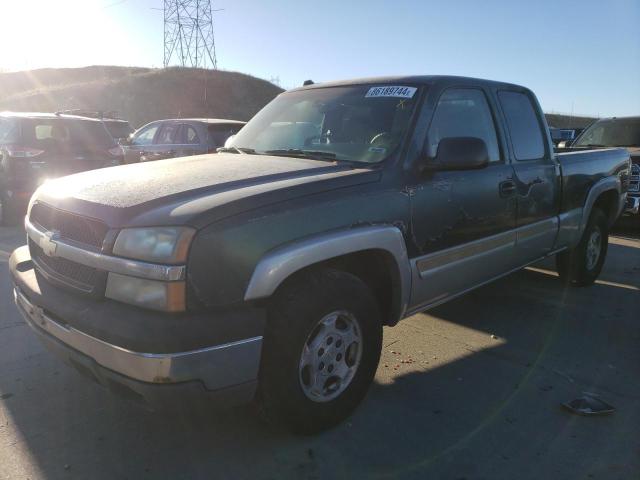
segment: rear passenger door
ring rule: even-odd
[[[514,186],[517,203],[516,223],[517,229],[516,252],[519,260],[523,263],[533,260],[549,252],[554,245],[557,232],[558,222],[557,216],[559,208],[559,173],[544,131],[546,127],[540,115],[540,108],[531,93],[525,90],[501,90],[496,93],[504,115],[511,144],[511,154],[514,171]]]
[[[186,156],[197,155],[207,153],[207,148],[202,139],[201,141],[201,134],[195,124],[181,123],[180,138],[181,144],[177,153],[176,156]]]

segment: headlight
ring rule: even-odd
[[[116,239],[113,250],[114,255],[140,260],[158,263],[178,264],[186,262],[189,246],[195,233],[194,229],[186,227],[156,227],[152,228],[133,228],[121,230]]]
[[[108,276],[105,296],[112,299],[146,308],[170,312],[179,312],[186,310],[185,299],[185,282],[181,281],[177,282],[165,282],[143,279],[109,272]]]

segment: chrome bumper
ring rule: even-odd
[[[46,340],[56,340],[91,359],[100,366],[134,380],[151,384],[173,384],[182,382],[201,381],[207,390],[218,390],[257,380],[262,344],[262,337],[255,337],[192,351],[166,354],[141,353],[132,351],[107,343],[54,320],[16,288],[14,294],[16,305],[28,324]]]
[[[640,209],[640,196],[629,196],[628,194],[626,201],[624,212],[624,214],[628,214],[635,215],[639,213]]]

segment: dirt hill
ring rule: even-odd
[[[597,119],[593,117],[586,117],[574,116],[559,114],[545,114],[547,121],[548,125],[557,128],[575,128],[586,127],[592,123]]]
[[[282,90],[269,82],[244,74],[233,72],[180,68],[158,69],[106,66],[94,66],[82,68],[58,69],[46,69],[9,73],[0,73],[0,110],[53,112],[58,110],[79,108],[102,111],[117,111],[121,117],[130,121],[133,127],[137,127],[151,120],[175,117],[204,117],[248,120]]]
[[[92,66],[83,68],[55,69],[43,69],[11,73],[0,73],[0,110],[53,112],[58,110],[78,108],[101,111],[116,111],[135,127],[156,119],[176,117],[206,117],[248,120],[282,90],[269,82],[247,75],[235,72],[182,68],[159,69],[109,66]],[[548,124],[558,128],[586,126],[592,122],[592,118],[547,114]]]

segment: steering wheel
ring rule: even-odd
[[[372,145],[387,144],[389,144],[393,143],[394,138],[392,134],[389,132],[382,132],[377,134],[371,139],[369,143]]]
[[[320,134],[318,135],[314,135],[305,139],[304,144],[306,146],[310,146],[314,140],[319,140],[318,144],[329,144],[330,142],[331,135],[329,134]]]

